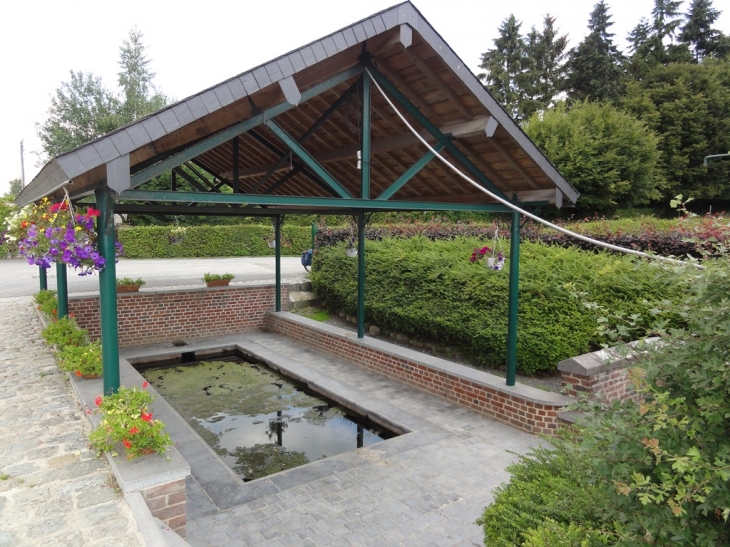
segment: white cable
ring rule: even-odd
[[[407,127],[430,151],[459,176],[474,187],[511,209],[548,227],[574,238],[615,251],[651,259],[669,262],[683,266],[692,265],[703,270],[702,266],[667,257],[656,255],[651,255],[643,252],[614,245],[587,237],[571,231],[549,222],[527,211],[522,209],[488,190],[464,174],[446,159],[425,140],[409,123],[385,93],[366,66],[365,69],[378,90],[390,106]]]

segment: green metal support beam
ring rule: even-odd
[[[440,142],[445,143],[447,151],[453,155],[456,159],[470,171],[483,186],[499,196],[507,199],[503,192],[491,182],[461,151],[449,138],[445,135],[414,105],[373,66],[367,63],[367,68],[378,82],[384,88]]]
[[[273,120],[266,120],[265,125],[278,137],[319,177],[338,194],[341,198],[348,199],[352,197],[317,160],[316,160],[293,138],[280,126]]]
[[[278,215],[274,218],[275,230],[275,299],[276,305],[275,310],[278,312],[282,311],[281,300],[281,231],[282,217]]]
[[[357,217],[358,239],[358,275],[357,296],[358,300],[357,307],[357,338],[364,338],[365,310],[365,211],[358,211]]]
[[[370,76],[365,72],[361,75],[362,85],[362,111],[361,134],[361,199],[370,199],[370,179],[371,157],[371,85]]]
[[[97,222],[97,230],[99,253],[105,258],[105,267],[99,274],[101,321],[101,330],[103,378],[103,391],[104,395],[116,393],[120,386],[117,299],[116,288],[115,243],[114,214],[113,206],[114,200],[111,190],[105,186],[95,189],[96,207],[100,212]]]
[[[68,315],[68,298],[67,275],[67,268],[66,264],[60,263],[56,263],[56,284],[57,292],[58,310],[57,315],[58,319],[62,319]]]
[[[237,123],[194,145],[170,157],[132,175],[130,179],[131,188],[135,188],[149,180],[230,140],[264,123],[266,119],[272,118],[295,107],[286,101],[257,114],[244,121]],[[361,73],[363,69],[362,65],[357,65],[338,74],[324,81],[301,93],[301,99],[300,104],[307,101]]]
[[[129,190],[128,190],[119,194],[119,199],[133,201],[164,202],[240,204],[300,207],[350,209],[376,211],[473,211],[496,212],[511,212],[511,209],[501,204],[470,204],[372,200],[311,197],[238,194]],[[521,207],[530,207],[546,205],[546,202],[520,202]]]
[[[40,290],[47,290],[47,275],[46,268],[40,267],[39,265],[39,274]]]
[[[507,365],[506,384],[514,387],[516,379],[517,357],[517,335],[518,313],[519,271],[520,249],[520,213],[514,210],[512,213],[510,243],[509,270],[508,309],[507,357]]]
[[[421,158],[393,183],[376,198],[378,200],[388,200],[431,161],[436,156],[430,151],[429,151]],[[442,142],[434,144],[434,148],[438,153],[447,145]]]

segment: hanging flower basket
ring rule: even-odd
[[[503,269],[506,263],[506,260],[501,249],[501,244],[498,237],[498,232],[496,229],[493,243],[493,247],[485,246],[481,248],[474,248],[469,261],[473,263],[484,259],[484,264],[488,270],[499,271]]]
[[[185,237],[186,233],[186,227],[182,226],[175,226],[170,232],[168,236],[168,240],[170,244],[175,245],[182,243]]]
[[[358,249],[353,247],[349,247],[345,249],[345,253],[348,258],[353,258],[358,256]]]
[[[267,240],[267,244],[269,248],[275,249],[276,247],[276,241],[274,240]]]
[[[51,203],[47,197],[38,204],[25,207],[8,221],[8,239],[16,245],[18,253],[25,258],[30,265],[35,265],[48,269],[53,262],[69,265],[78,270],[80,275],[88,275],[105,268],[105,260],[98,251],[95,227],[95,219],[101,212],[89,206],[85,213],[74,212],[68,197],[59,203]],[[122,252],[122,247],[117,240],[115,244],[117,258]]]

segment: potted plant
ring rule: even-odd
[[[90,344],[75,346],[66,346],[58,352],[59,368],[64,371],[74,373],[78,376],[86,379],[99,378],[102,374],[102,350],[100,341],[95,341]]]
[[[345,252],[346,256],[350,258],[357,257],[358,253],[358,249],[356,245],[356,241],[354,237],[348,238],[347,244],[345,248]]]
[[[48,344],[58,346],[62,348],[69,346],[80,346],[88,343],[88,335],[87,331],[78,327],[73,317],[68,316],[50,323],[41,331],[41,336]]]
[[[153,418],[151,404],[154,398],[147,390],[148,384],[146,380],[142,385],[142,389],[121,387],[116,394],[104,396],[97,396],[95,401],[102,418],[99,427],[90,434],[89,439],[92,447],[99,454],[110,452],[115,455],[114,448],[120,442],[125,449],[127,460],[156,452],[162,455],[172,444],[169,434],[164,432],[165,423]]]
[[[235,276],[229,273],[220,274],[204,273],[203,279],[208,287],[224,286],[228,286],[230,282]]]
[[[116,287],[117,293],[121,293],[138,292],[140,287],[145,285],[147,283],[141,278],[133,279],[126,277],[122,278],[117,278],[116,283]]]
[[[495,257],[493,249],[487,246],[480,248],[475,248],[472,253],[469,261],[473,263],[484,259],[487,269],[497,271],[502,270],[505,264],[505,258],[502,252],[500,250]],[[491,252],[491,257],[486,255]]]

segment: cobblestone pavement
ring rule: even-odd
[[[65,375],[60,372],[50,351],[38,334],[42,328],[30,297],[0,298],[0,547],[19,546],[47,546],[60,547],[93,546],[128,547],[145,545],[125,500],[117,490],[106,462],[87,449],[86,433],[89,427],[72,393]]]
[[[301,376],[328,383],[329,393],[346,392],[349,399],[357,401],[381,415],[390,417],[414,432],[378,444],[245,484],[238,494],[245,503],[214,503],[216,490],[210,496],[196,479],[196,469],[192,462],[193,476],[188,482],[188,509],[187,542],[196,547],[220,546],[235,547],[256,545],[261,547],[306,546],[483,546],[483,534],[475,521],[492,499],[492,490],[509,477],[504,469],[522,453],[540,442],[538,438],[501,424],[426,393],[273,334],[255,332],[241,335],[245,348],[266,359],[274,355],[279,362],[289,361]]]

